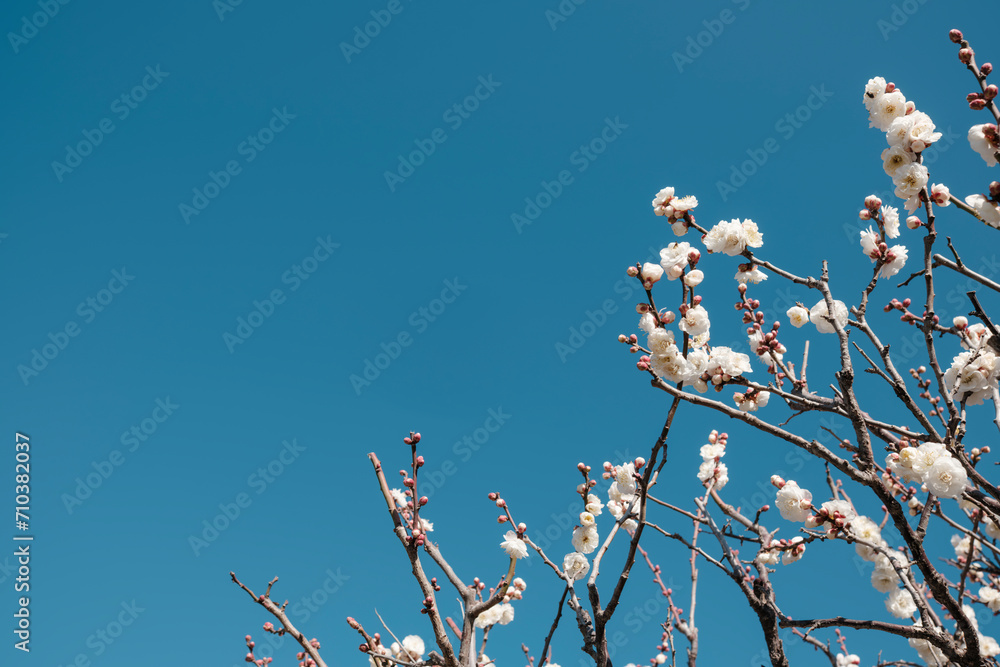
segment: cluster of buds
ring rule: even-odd
[[[421,434],[419,433],[410,432],[409,436],[403,438],[404,443],[414,446],[421,440]]]
[[[894,298],[882,309],[887,313],[893,310],[897,310],[901,312],[900,321],[914,325],[923,322],[926,315],[926,311],[919,316],[908,310],[912,300],[906,297],[902,302]],[[941,321],[938,315],[934,315],[932,320],[935,325]]]
[[[875,195],[869,195],[864,201],[865,208],[860,211],[859,214],[860,219],[864,220],[879,219],[878,213],[882,205],[882,200]]]
[[[434,609],[434,598],[427,596],[423,601],[423,605],[420,611],[421,614],[427,614]]]
[[[811,528],[815,528],[827,523],[831,524],[828,530],[831,535],[835,535],[840,532],[844,531],[850,527],[850,518],[838,509],[831,510],[825,507],[814,508],[815,514],[808,518],[805,522],[806,527]]]
[[[726,446],[728,439],[728,434],[724,432],[720,433],[716,430],[712,430],[708,437],[709,444],[715,445],[718,444],[724,446]]]
[[[246,662],[255,664],[261,667],[272,662],[272,657],[265,657],[259,658],[255,657],[253,651],[255,647],[255,642],[252,640],[251,635],[246,635],[245,639],[247,647],[249,650],[245,658]],[[269,622],[267,625],[271,625]]]
[[[296,654],[296,658],[299,660],[298,667],[316,667],[316,663],[305,651],[301,651]],[[310,641],[310,645],[315,649],[320,650],[320,642],[314,638]]]

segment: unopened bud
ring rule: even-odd
[[[961,62],[965,64],[969,64],[974,56],[974,51],[970,48],[966,47],[959,50],[958,56]]]
[[[992,63],[985,63],[981,65],[980,70],[981,75],[985,76],[990,74],[992,71]]]
[[[956,29],[950,29],[949,36],[950,40],[954,43],[960,43],[963,39],[963,34],[960,30]]]
[[[994,99],[1000,91],[996,85],[992,84],[987,86],[983,93],[983,98],[988,101]]]

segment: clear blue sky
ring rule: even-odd
[[[960,65],[946,31],[960,26],[986,61],[1000,56],[983,19],[994,3],[820,4],[609,2],[426,3],[422,1],[102,3],[15,0],[2,6],[5,164],[0,253],[6,284],[2,427],[12,467],[14,432],[31,436],[32,653],[15,652],[9,630],[2,651],[10,665],[102,665],[242,665],[243,637],[271,618],[228,580],[231,569],[256,591],[279,574],[274,596],[295,603],[327,585],[337,592],[292,619],[323,642],[330,664],[363,664],[347,614],[376,629],[375,607],[398,634],[432,636],[365,456],[376,449],[391,472],[406,463],[405,433],[421,430],[436,538],[466,579],[498,580],[506,566],[488,490],[500,490],[530,531],[558,533],[579,478],[574,464],[643,455],[658,434],[667,407],[614,337],[637,330],[626,267],[674,239],[649,202],[667,184],[699,197],[702,224],[750,216],[764,232],[764,255],[816,275],[820,258],[834,259],[833,282],[849,301],[869,279],[870,263],[858,251],[856,212],[866,194],[892,190],[878,160],[885,139],[868,125],[861,90],[872,75],[894,81],[955,140],[931,172],[962,195],[983,189],[991,176],[964,139],[969,125],[986,121],[962,101],[973,80]],[[682,410],[671,438],[671,461],[659,493],[686,505],[697,492],[697,450],[713,426],[731,431],[727,497],[749,506],[772,472],[792,473],[818,488],[823,470],[791,458],[784,447],[693,410]],[[777,574],[779,592],[813,588],[822,613],[887,615],[847,547],[836,544]],[[759,665],[759,629],[733,586],[704,567],[699,610],[704,664]],[[495,632],[487,652],[505,667],[522,664],[521,641],[538,653],[558,600],[558,582],[535,559],[522,570],[529,587],[515,623]],[[637,565],[619,621],[624,637],[615,662],[646,662],[659,641],[657,623],[635,609],[665,613],[644,569]],[[712,343],[746,347],[739,323],[721,320],[733,297],[731,260],[706,261],[706,305],[719,305]],[[689,591],[684,551],[651,535],[647,548],[679,591]],[[717,186],[771,137],[780,148],[734,193]],[[813,295],[766,283],[757,293],[774,314]],[[581,659],[576,629],[567,624],[558,634],[553,659],[566,667]],[[973,227],[949,209],[957,240],[965,239],[971,265],[991,256],[961,235]],[[558,351],[589,318],[603,325],[573,354]],[[224,510],[240,514],[208,543],[191,545]],[[879,642],[853,633],[850,648],[872,664]],[[0,610],[14,610],[13,576],[3,570]],[[803,617],[811,607],[785,596],[786,612]],[[572,548],[564,531],[551,551],[557,559]],[[817,386],[825,361],[813,331]],[[358,37],[374,19],[385,23],[372,38]],[[287,641],[274,664],[294,664]],[[852,583],[823,588],[840,571]],[[788,408],[774,402],[766,409],[782,420]]]

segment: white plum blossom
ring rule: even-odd
[[[897,169],[893,178],[893,182],[896,186],[895,193],[900,199],[907,199],[917,196],[922,189],[927,185],[929,174],[927,169],[923,164],[915,163],[911,163]]]
[[[657,324],[657,318],[653,316],[654,315],[648,312],[641,315],[638,327],[648,335],[660,328]]]
[[[827,319],[830,315],[825,299],[822,299],[810,309],[810,320],[816,325],[817,329],[820,333],[835,333],[836,329]],[[848,310],[846,305],[843,301],[835,300],[833,302],[834,309],[833,317],[839,324],[842,327],[846,326],[848,318]]]
[[[957,535],[952,535],[951,542],[955,552],[956,559],[967,559],[969,555],[971,539],[969,535],[961,536]],[[973,558],[979,557],[980,551],[980,542],[977,540],[972,550],[972,554]]]
[[[407,502],[407,498],[403,491],[399,489],[390,489],[390,493],[396,505],[400,507],[406,507]]]
[[[986,133],[987,124],[980,124],[971,127],[968,134],[968,138],[971,148],[978,153],[986,162],[988,167],[996,166],[998,163],[996,156],[996,152],[1000,149],[995,142],[990,140]],[[992,136],[997,137],[996,128],[997,127],[993,126]]]
[[[950,388],[953,399],[958,400],[965,399],[967,405],[979,405],[985,400],[991,399],[993,389],[997,384],[997,377],[1000,372],[997,356],[988,348],[971,349],[956,356],[953,361],[951,367],[944,373],[944,380],[945,386]]]
[[[905,115],[906,107],[906,100],[902,93],[895,89],[893,92],[885,93],[875,98],[873,104],[869,109],[870,113],[870,127],[876,127],[883,131],[887,131],[894,120]]]
[[[740,255],[747,247],[757,248],[763,245],[762,235],[758,230],[757,226],[752,220],[748,219],[741,221],[735,219],[729,222],[721,221],[710,230],[702,240],[710,253],[723,253],[730,256]]]
[[[1000,591],[988,586],[984,586],[979,589],[978,596],[981,602],[987,605],[990,610],[994,612],[1000,611]]]
[[[899,244],[888,249],[885,262],[881,267],[879,271],[879,275],[885,278],[889,278],[897,274],[904,266],[908,258],[908,252],[906,246]]]
[[[750,283],[757,284],[767,279],[767,275],[760,271],[756,265],[752,265],[746,269],[748,270],[741,270],[736,273],[735,278],[738,282],[743,284]]]
[[[1000,205],[993,202],[983,195],[979,194],[975,194],[966,197],[965,202],[989,225],[996,228],[1000,228]]]
[[[899,226],[899,216],[898,209],[890,206],[883,206],[882,210],[884,221],[884,225],[885,233],[887,238],[896,238],[900,235]]]
[[[585,511],[580,513],[579,519],[582,526],[591,526],[595,525],[596,520],[593,514]]]
[[[863,253],[874,261],[879,255],[878,245],[880,241],[879,235],[873,231],[873,229],[870,225],[867,229],[860,232],[860,242]]]
[[[595,516],[595,517],[601,515],[603,506],[598,496],[592,494],[588,494],[585,510]]]
[[[694,287],[700,284],[704,279],[704,273],[698,269],[693,269],[684,275],[684,283],[690,287]]]
[[[652,369],[658,376],[671,382],[683,382],[691,379],[693,373],[693,369],[691,365],[680,352],[676,345],[671,345],[667,353],[654,355],[650,360],[650,365]]]
[[[831,516],[838,514],[842,516],[845,521],[852,521],[858,516],[850,503],[845,500],[832,500],[822,503],[821,508],[827,512]]]
[[[406,651],[412,659],[407,662],[418,661],[425,651],[425,644],[421,637],[414,635],[408,635],[403,638],[401,649]],[[402,650],[397,652],[396,647],[400,645],[394,642],[392,646],[394,654],[398,657],[402,654]]]
[[[519,559],[528,557],[528,552],[526,544],[518,536],[514,530],[510,530],[505,534],[505,538],[501,546],[511,558]]]
[[[891,593],[885,601],[886,607],[890,613],[897,618],[910,618],[917,610],[916,605],[910,593],[905,588],[898,588]]]
[[[660,216],[672,216],[674,211],[673,208],[668,206],[668,202],[674,198],[675,189],[672,187],[666,187],[659,191],[652,201],[652,205],[654,209],[654,214]]]
[[[663,276],[664,270],[660,265],[647,262],[642,267],[640,274],[642,280],[646,283],[652,284],[660,280]]]
[[[907,152],[900,146],[892,146],[884,150],[881,154],[881,158],[883,162],[883,169],[890,178],[894,178],[900,168],[910,165],[913,161],[913,155]]]
[[[671,347],[676,349],[674,333],[672,331],[658,327],[648,334],[647,343],[650,351],[654,354],[660,355],[672,353]]]
[[[877,99],[885,94],[887,83],[885,79],[881,77],[874,77],[868,81],[865,87],[865,91],[863,97],[863,102],[867,110],[871,111]]]
[[[749,412],[754,412],[761,408],[765,407],[769,401],[770,393],[762,390],[746,394],[738,392],[734,393],[734,399],[740,411]]]
[[[634,462],[628,462],[616,468],[614,477],[616,490],[622,496],[629,496],[634,495],[636,491],[635,470],[635,466]]]
[[[856,539],[882,547],[887,545],[881,534],[879,527],[873,520],[866,516],[858,516],[850,522],[850,532]],[[874,562],[880,554],[873,548],[859,542],[855,546],[856,553],[862,558],[867,561]]]
[[[731,348],[722,346],[712,348],[708,367],[706,371],[712,378],[713,383],[720,384],[728,378],[737,377],[743,374],[752,372],[749,356],[743,353],[735,352]],[[719,377],[719,382],[715,382],[715,377]]]
[[[897,587],[900,582],[899,576],[891,561],[895,561],[899,565],[904,565],[901,563],[902,557],[896,552],[891,552],[891,556],[878,555],[875,561],[875,568],[871,576],[871,582],[873,587],[881,593],[887,593],[891,590]]]
[[[836,667],[855,667],[860,665],[861,660],[859,656],[854,654],[837,654],[836,659]]]
[[[701,304],[689,307],[678,325],[681,330],[693,336],[697,336],[708,332],[710,327],[710,322],[707,310]]]
[[[572,544],[577,553],[588,554],[592,552],[597,548],[599,540],[598,533],[595,526],[579,526],[573,531]]]
[[[590,564],[587,558],[580,552],[575,551],[565,555],[563,563],[563,569],[566,576],[572,581],[582,579],[588,572],[590,568]]]
[[[930,492],[939,497],[946,498],[956,498],[960,496],[965,488],[968,480],[966,471],[958,460],[949,456],[941,456],[924,475],[924,483]]]
[[[949,206],[951,204],[950,197],[950,190],[945,184],[933,184],[930,191],[930,199],[937,205],[943,207]]]
[[[689,259],[692,249],[689,243],[685,242],[675,242],[660,250],[660,264],[667,276],[668,280],[675,280],[681,276],[689,263]]]
[[[801,544],[805,539],[801,537],[796,537],[789,541],[793,544],[797,544],[798,546],[783,551],[781,557],[782,565],[788,565],[801,559],[804,554],[805,549],[805,545]]]
[[[787,317],[792,325],[797,328],[800,328],[810,321],[810,313],[804,307],[797,305],[790,308],[786,312]]]
[[[992,657],[1000,654],[1000,645],[995,638],[983,635],[979,635],[979,639],[981,654],[985,657]],[[974,618],[973,614],[970,618]]]
[[[728,474],[728,469],[726,465],[712,460],[705,460],[699,467],[698,479],[707,486],[710,480],[714,480],[714,489],[721,490],[727,483],[729,479]]]
[[[782,517],[787,520],[797,522],[803,522],[812,515],[812,494],[807,490],[799,488],[796,482],[789,480],[777,491],[776,504]]]

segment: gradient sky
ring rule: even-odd
[[[244,637],[272,618],[228,580],[232,569],[257,593],[277,574],[273,597],[288,600],[302,631],[321,640],[329,664],[365,664],[347,614],[377,630],[376,608],[398,635],[432,636],[365,454],[376,450],[391,473],[407,463],[406,432],[421,431],[432,534],[464,578],[496,581],[506,570],[489,490],[501,491],[530,534],[548,536],[555,559],[568,552],[578,460],[595,466],[645,454],[659,433],[667,406],[615,337],[636,330],[636,290],[623,271],[675,239],[649,202],[664,185],[698,196],[701,223],[752,217],[764,232],[763,254],[800,273],[819,274],[819,260],[829,258],[835,294],[852,301],[870,277],[870,263],[858,250],[856,213],[866,194],[893,189],[878,160],[885,138],[869,126],[861,100],[864,83],[877,74],[895,82],[946,134],[931,176],[962,196],[984,189],[991,176],[965,140],[969,125],[986,121],[963,102],[973,83],[946,32],[961,27],[986,61],[1000,56],[982,17],[994,3],[809,3],[515,2],[499,5],[411,0],[277,3],[206,0],[158,5],[15,0],[2,6],[5,180],[0,234],[7,364],[0,378],[4,438],[31,437],[32,653],[24,656],[6,633],[6,665],[243,665]],[[699,447],[712,427],[730,431],[728,499],[747,507],[773,501],[768,475],[779,471],[821,491],[823,468],[789,449],[705,412],[682,408],[670,438],[670,460],[657,494],[693,508]],[[811,547],[804,560],[774,575],[786,613],[889,617],[846,544]],[[734,586],[703,564],[698,610],[703,664],[761,665],[760,629]],[[522,641],[537,655],[558,603],[559,583],[535,556],[518,570],[530,585],[513,624],[494,632],[487,651],[503,667],[523,664]],[[638,564],[619,613],[615,663],[644,662],[654,655],[665,606]],[[712,342],[747,349],[732,310],[734,260],[706,259],[705,304],[716,313]],[[997,274],[995,244],[952,207],[940,219],[974,268]],[[650,535],[645,544],[686,607],[691,584],[682,546]],[[812,338],[811,379],[819,389],[831,381],[832,340],[805,329],[788,333],[789,350]],[[771,280],[755,290],[770,315],[816,296]],[[579,634],[568,622],[556,635],[554,662],[579,664]],[[849,632],[849,647],[871,665],[879,648],[900,644]],[[0,557],[0,610],[15,610],[11,556]],[[744,182],[732,175],[770,140],[777,148]],[[941,296],[946,317],[967,310],[958,284]],[[877,313],[888,339],[914,332]],[[828,437],[808,415],[797,426],[806,437]],[[286,640],[273,664],[294,665],[294,650]],[[690,533],[689,523],[661,514],[657,522]],[[792,645],[793,662],[815,661],[810,649]],[[357,35],[379,18],[385,25],[366,41]],[[777,400],[767,410],[776,422],[790,414]],[[886,284],[873,299],[879,306],[894,295]],[[886,392],[872,382],[868,398],[881,402]],[[929,536],[945,545],[950,534],[939,528]],[[916,659],[905,644],[894,657]]]

